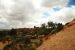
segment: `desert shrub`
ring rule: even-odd
[[[60,23],[58,23],[57,26],[57,31],[59,31],[63,29],[63,25]]]
[[[11,47],[12,50],[16,50],[16,49],[13,44],[9,44],[7,45],[2,49],[5,50],[10,50]]]
[[[3,40],[5,38],[6,34],[2,31],[0,31],[0,40]]]
[[[36,50],[36,48],[30,47],[29,47],[24,50]]]
[[[11,29],[8,34],[8,35],[12,36],[16,36],[16,29]]]
[[[53,28],[55,27],[55,23],[51,22],[49,22],[48,21],[47,26]]]
[[[46,24],[42,24],[38,32],[39,35],[48,35],[49,31],[49,29],[47,29]]]

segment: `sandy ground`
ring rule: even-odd
[[[1,50],[8,44],[5,43],[0,42],[0,50]]]
[[[74,22],[75,24],[75,20],[72,24],[74,25],[71,25],[58,33],[56,35],[49,37],[49,39],[44,42],[41,46],[36,49],[39,50],[75,50],[75,26]]]

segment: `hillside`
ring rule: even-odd
[[[44,42],[41,46],[36,49],[39,50],[75,50],[75,20],[73,20],[73,21],[64,26],[64,29],[57,33],[55,34],[57,35],[50,36],[49,39]]]

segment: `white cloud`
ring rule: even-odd
[[[51,7],[56,5],[57,7],[57,5],[64,6],[65,6],[65,5],[68,0],[44,0],[43,4],[42,5],[46,7]]]
[[[63,8],[65,4],[67,1],[68,0],[57,0],[59,1],[55,0],[0,0],[1,4],[0,2],[0,25],[1,27],[0,28],[11,28],[26,27],[33,27],[34,25],[39,26],[40,26],[40,24],[48,22],[50,20],[54,21],[59,22],[59,21],[64,23],[65,22],[69,21],[69,20],[74,17],[70,17],[71,14],[72,16],[75,14],[74,11],[75,13],[74,7],[72,8],[66,8],[68,7]],[[54,6],[58,6],[61,7],[61,10],[56,12],[52,9]],[[47,13],[51,16],[48,17],[44,17],[47,15],[43,13]],[[70,11],[73,13],[68,13]],[[68,18],[65,16],[70,16]],[[60,20],[63,19],[65,20]]]
[[[60,11],[53,13],[50,17],[49,15],[49,20],[54,21],[55,22],[59,22],[64,24],[68,22],[69,22],[75,18],[75,14],[74,16],[75,12],[75,7],[69,8],[71,7],[66,7],[62,8]],[[53,19],[54,20],[52,20],[52,19]]]
[[[8,13],[12,12],[11,11],[11,7],[14,5],[14,1],[12,0],[0,0],[0,8],[1,8],[7,12]]]

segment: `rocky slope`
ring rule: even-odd
[[[64,29],[59,32],[55,35],[49,37],[49,39],[44,42],[41,46],[36,49],[39,50],[75,50],[75,20],[74,20],[68,24],[64,26]]]

